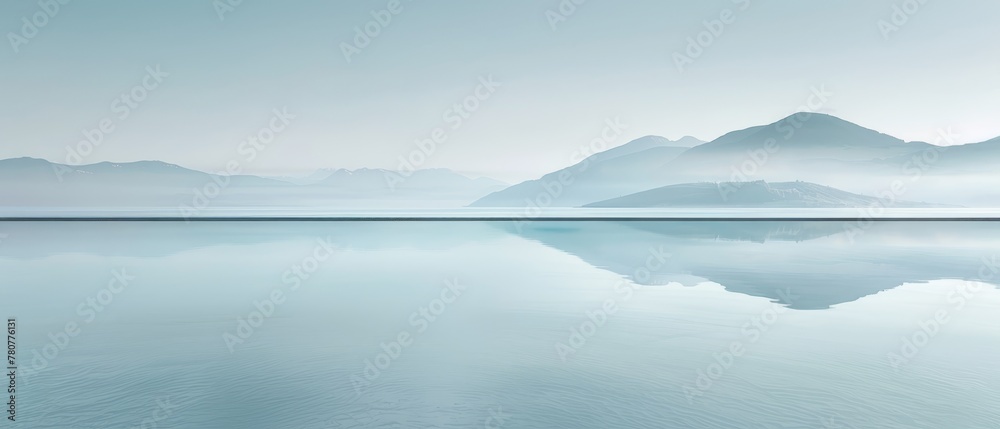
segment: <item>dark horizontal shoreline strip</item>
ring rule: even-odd
[[[195,218],[167,217],[0,217],[0,222],[454,222],[471,221],[486,222],[490,221],[501,222],[563,222],[586,221],[653,221],[676,222],[722,222],[737,221],[741,222],[762,221],[792,221],[841,222],[864,221],[889,222],[987,222],[1000,221],[1000,217],[633,217],[540,217],[536,218],[500,216],[492,217],[361,217],[354,216],[346,217],[297,217],[293,216],[271,217],[205,217]]]

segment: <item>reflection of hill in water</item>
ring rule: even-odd
[[[841,222],[768,221],[742,222],[686,222],[636,221],[623,223],[629,227],[658,234],[693,239],[715,239],[763,243],[769,241],[803,241],[833,235],[843,232],[844,228]]]
[[[1000,247],[1000,224],[991,222],[877,222],[850,241],[843,222],[717,221],[692,222],[670,221],[645,221],[623,222],[585,221],[559,222],[541,221],[520,225],[508,222],[116,222],[0,222],[0,232],[7,235],[0,244],[0,258],[29,259],[70,253],[133,257],[162,257],[194,249],[218,246],[240,246],[232,251],[272,252],[269,248],[244,249],[252,245],[330,237],[339,248],[377,251],[398,248],[439,250],[503,238],[508,232],[574,255],[595,267],[623,275],[642,285],[662,285],[675,282],[690,286],[707,280],[721,284],[729,291],[768,298],[797,309],[822,309],[909,283],[951,278],[974,280],[986,257],[991,257]]]
[[[477,240],[493,239],[506,234],[479,222],[348,222],[296,221],[282,222],[260,221],[238,222],[176,222],[0,222],[0,234],[7,234],[0,242],[0,258],[36,258],[69,253],[90,254],[102,256],[143,257],[161,257],[196,249],[218,246],[244,246],[287,241],[330,238],[337,247],[370,250],[398,248],[446,249]]]
[[[652,285],[673,281],[692,286],[699,278],[718,283],[730,291],[768,298],[797,309],[823,309],[908,283],[952,278],[974,280],[984,259],[1000,248],[1000,230],[995,223],[927,222],[894,222],[876,223],[850,241],[843,222],[581,222],[552,224],[536,222],[521,229],[523,236],[574,255],[596,267],[616,272],[641,284]],[[669,253],[669,258],[660,267],[656,254]]]

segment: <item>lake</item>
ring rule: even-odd
[[[1000,227],[995,222],[671,221],[556,221],[510,222],[422,220],[409,222],[271,221],[213,222],[0,222],[0,311],[17,322],[17,425],[34,428],[840,428],[1000,428],[1000,294]]]

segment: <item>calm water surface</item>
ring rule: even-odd
[[[884,222],[863,225],[840,222],[463,222],[0,222],[0,311],[18,320],[17,426],[30,428],[1000,428],[1000,294],[995,285],[1000,277],[1000,223]]]

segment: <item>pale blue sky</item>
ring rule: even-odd
[[[823,111],[908,140],[932,140],[938,128],[949,127],[961,134],[960,142],[980,141],[1000,136],[1000,3],[993,0],[929,1],[886,39],[877,26],[903,1],[851,0],[832,2],[762,0],[740,1],[587,0],[553,30],[545,13],[560,6],[557,0],[458,1],[402,0],[402,9],[371,43],[347,63],[339,45],[354,38],[354,28],[370,22],[372,9],[385,9],[389,1],[283,1],[245,0],[221,20],[211,1],[69,1],[15,53],[11,40],[22,34],[23,21],[42,10],[35,0],[11,0],[0,3],[0,28],[6,40],[0,51],[0,158],[30,156],[65,162],[67,148],[83,138],[81,129],[98,129],[102,118],[112,118],[115,129],[85,162],[157,159],[207,171],[223,170],[247,135],[266,127],[276,107],[297,116],[252,163],[244,163],[247,171],[265,174],[321,168],[397,168],[398,157],[414,150],[414,140],[443,127],[450,138],[422,164],[512,181],[533,177],[569,164],[575,152],[601,133],[607,118],[617,117],[629,127],[613,145],[647,134],[710,139],[735,129],[771,122],[795,111],[821,84],[834,94]],[[724,10],[731,9],[735,20],[681,73],[672,57]],[[449,106],[474,92],[481,76],[491,76],[503,85],[456,130],[442,118]],[[111,104],[119,95],[142,82],[147,66],[157,66],[170,75],[122,120]]]

